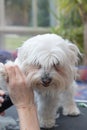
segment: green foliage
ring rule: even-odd
[[[71,0],[73,1],[69,0],[57,0],[57,2],[59,6],[59,11],[63,11],[65,14],[68,13],[73,9],[80,14],[81,17],[84,22],[84,18],[86,14],[87,17],[87,0]]]
[[[83,35],[83,29],[84,29],[83,27],[82,18],[80,14],[77,10],[77,4],[81,2],[81,0],[73,0],[73,2],[72,2],[69,0],[57,0],[59,5],[60,5],[58,9],[60,10],[58,10],[59,12],[58,17],[56,17],[59,24],[57,27],[53,28],[52,27],[52,32],[57,34],[60,35],[66,39],[68,39],[72,42],[75,43],[80,49],[82,53],[84,51],[83,47],[84,49],[83,42],[84,44]]]

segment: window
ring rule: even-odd
[[[6,14],[6,24],[9,25],[24,26],[35,26],[44,27],[48,27],[50,26],[52,22],[50,21],[54,20],[50,18],[52,18],[50,14],[51,14],[51,10],[50,7],[51,9],[50,5],[51,5],[55,6],[53,5],[52,1],[54,0],[49,1],[51,0],[5,0]],[[50,4],[51,2],[52,4]]]

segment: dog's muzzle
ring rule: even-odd
[[[45,74],[45,75],[41,77],[42,84],[44,87],[48,87],[52,80],[52,78],[48,75],[50,74]]]

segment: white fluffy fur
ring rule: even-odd
[[[59,36],[55,34],[45,34],[43,35],[39,35],[32,38],[24,42],[23,46],[18,49],[18,56],[14,63],[18,65],[24,73],[26,75],[29,86],[33,87],[35,95],[35,99],[37,107],[39,121],[41,127],[45,127],[49,128],[53,126],[55,126],[55,120],[57,117],[57,113],[58,107],[62,106],[63,108],[63,114],[66,115],[78,115],[80,112],[76,105],[74,101],[74,90],[76,85],[74,81],[76,75],[76,71],[75,66],[78,62],[78,56],[79,50],[76,45],[73,44]],[[0,86],[3,88],[1,89],[5,88],[6,84],[4,77],[6,75],[3,64],[0,64]],[[47,80],[47,84],[43,84],[43,80],[41,79],[43,79]],[[50,77],[51,81],[49,83],[48,80]],[[13,64],[10,62],[6,63],[9,64]]]

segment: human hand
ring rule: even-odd
[[[27,85],[26,77],[25,76],[21,71],[17,65],[10,65],[12,66],[5,65],[5,66],[8,76],[7,86],[9,94],[13,103],[17,108],[26,107],[28,105],[33,105],[34,103],[34,96],[33,91],[31,87]]]

